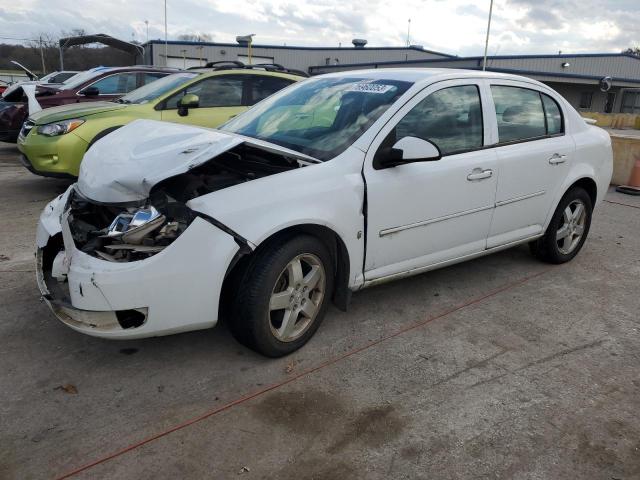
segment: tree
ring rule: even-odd
[[[629,54],[635,56],[640,57],[640,47],[631,47],[621,52],[624,54]]]

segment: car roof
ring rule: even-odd
[[[436,81],[440,81],[452,79],[475,78],[480,78],[524,81],[528,83],[544,86],[544,84],[526,77],[510,74],[463,69],[437,68],[382,68],[380,69],[350,70],[320,75],[314,78],[322,77],[325,78],[349,78],[362,76],[369,79],[382,80],[390,80],[405,81],[415,83],[432,83]]]
[[[307,78],[302,76],[284,72],[258,69],[232,68],[221,70],[214,70],[202,67],[204,68],[199,68],[182,71],[175,73],[188,72],[198,73],[200,77],[207,76],[211,76],[237,74],[243,74],[285,78],[295,80],[301,80]]]
[[[141,65],[136,65],[132,66],[101,66],[90,69],[87,71],[98,72],[102,72],[127,71],[165,71],[171,73],[180,71],[180,69],[168,67],[160,67]]]

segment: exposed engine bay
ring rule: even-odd
[[[188,171],[162,181],[153,187],[147,200],[139,204],[99,204],[85,198],[77,191],[72,192],[65,210],[69,211],[69,225],[76,247],[85,253],[108,261],[123,262],[142,260],[160,252],[170,244],[199,216],[219,226],[214,220],[189,208],[186,204],[189,200],[242,183],[301,167],[307,163],[280,153],[274,153],[248,144],[241,144]]]

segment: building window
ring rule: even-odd
[[[628,91],[624,93],[622,101],[621,113],[625,113],[640,114],[640,91]]]
[[[593,92],[587,91],[581,93],[579,108],[587,109],[591,108],[592,104]]]

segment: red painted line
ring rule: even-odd
[[[206,419],[271,391],[279,388],[350,357],[403,334],[421,327],[431,322],[442,318],[523,284],[548,272],[555,267],[551,267],[542,271],[507,284],[484,295],[472,299],[419,322],[391,333],[333,358],[327,361],[281,381],[248,394],[219,407],[215,408],[181,423],[109,454],[96,460],[68,472],[56,478],[56,480],[63,480],[120,456],[128,452]]]
[[[605,199],[606,200],[602,200],[605,202],[618,205],[626,206],[631,208],[640,209],[640,206],[619,202],[607,200]]]

